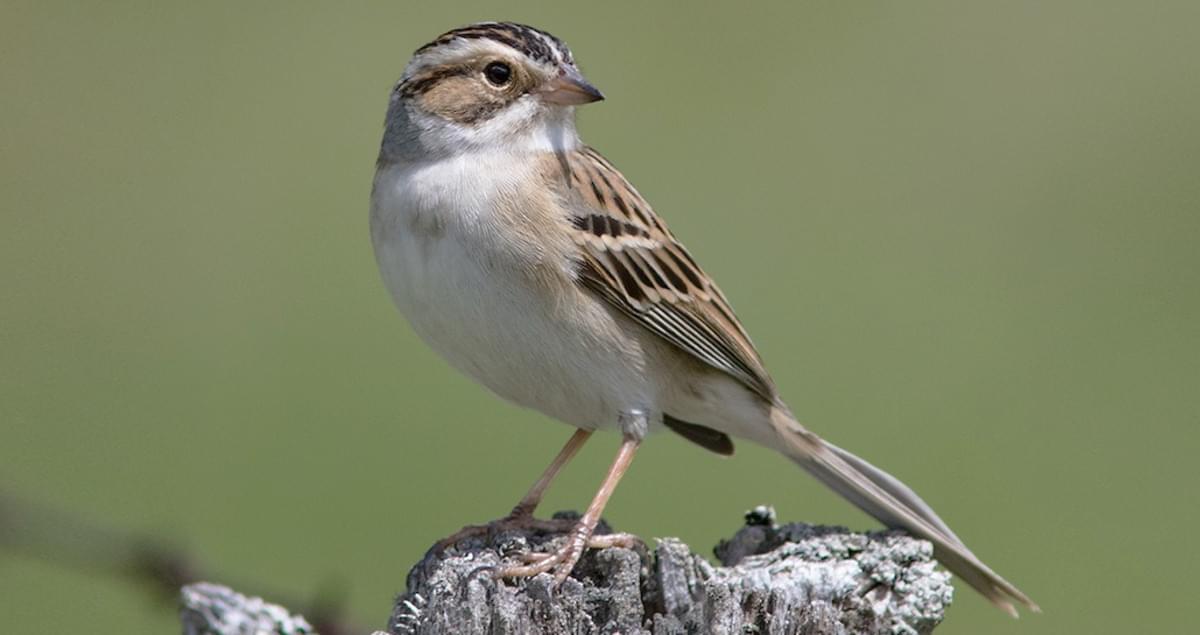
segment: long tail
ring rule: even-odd
[[[771,421],[782,443],[779,449],[823,483],[867,513],[891,528],[904,530],[933,544],[935,557],[954,574],[966,582],[994,604],[1014,617],[1018,615],[1014,601],[1037,613],[1041,609],[1025,594],[994,572],[972,553],[954,533],[916,493],[895,478],[848,452],[826,442],[803,427],[783,408],[774,408],[771,414]]]

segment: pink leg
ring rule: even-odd
[[[543,473],[512,511],[509,517],[531,516],[541,501],[545,492],[558,474],[575,456],[592,434],[592,430],[577,429]]]
[[[592,535],[606,505],[620,480],[629,467],[641,440],[626,438],[622,443],[615,459],[597,493],[584,515],[572,529],[565,544],[552,554],[530,554],[533,564],[505,568],[498,573],[497,577],[528,577],[553,570],[557,581],[561,582],[569,575],[587,546],[604,547],[633,542],[637,539],[626,535],[602,536],[594,539]]]
[[[592,434],[592,430],[577,429],[572,435],[554,459],[525,495],[506,517],[484,525],[471,525],[464,527],[454,534],[439,541],[438,548],[444,549],[464,539],[487,534],[499,528],[531,528],[552,531],[564,530],[572,526],[571,520],[540,520],[533,518],[533,513],[541,501],[547,489],[559,473],[579,451]]]

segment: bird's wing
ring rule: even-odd
[[[777,393],[760,357],[723,294],[697,264],[637,191],[605,158],[589,147],[557,156],[565,183],[571,191],[573,237],[581,252],[580,283],[655,334],[708,365],[729,374],[768,401],[774,401]]]

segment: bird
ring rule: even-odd
[[[664,429],[719,455],[733,454],[733,437],[778,451],[853,504],[886,525],[931,542],[937,560],[994,604],[1016,617],[1018,605],[1040,611],[1029,597],[984,564],[919,496],[893,476],[811,432],[793,415],[725,295],[637,190],[610,161],[582,141],[576,127],[575,109],[605,98],[584,76],[565,42],[543,30],[512,22],[481,22],[450,30],[417,49],[391,91],[370,199],[370,235],[382,281],[414,332],[453,367],[504,399],[575,427],[564,447],[502,523],[521,527],[553,524],[532,516],[547,487],[595,431],[616,431],[622,436],[617,455],[585,513],[569,525],[564,543],[551,553],[530,553],[496,575],[513,579],[551,572],[561,583],[587,548],[612,545],[622,539],[593,535],[602,511],[646,436]]]

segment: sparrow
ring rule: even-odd
[[[496,572],[507,579],[552,572],[560,582],[569,574],[586,548],[610,545],[625,538],[593,535],[602,511],[646,436],[663,428],[720,455],[733,454],[732,436],[777,450],[840,495],[886,525],[932,542],[936,559],[997,606],[1015,616],[1017,604],[1039,611],[1031,599],[984,564],[918,495],[891,475],[814,434],[794,417],[726,297],[623,174],[601,154],[581,141],[575,122],[575,107],[604,99],[602,93],[584,78],[564,41],[544,31],[512,22],[483,22],[451,30],[416,50],[390,96],[371,197],[369,231],[384,284],[417,335],[455,367],[504,399],[566,423],[576,429],[555,459],[502,523],[526,526],[554,525],[532,516],[545,490],[595,430],[620,432],[620,450],[593,500],[554,553],[526,553],[519,563]],[[450,541],[484,529],[468,526]]]

